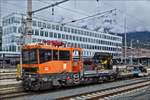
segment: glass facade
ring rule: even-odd
[[[42,20],[40,19],[33,18],[32,25],[33,25],[32,30],[33,28],[32,41],[33,42],[40,42],[44,40],[52,40],[50,39],[56,40],[60,40],[65,41],[66,45],[69,46],[74,47],[78,47],[83,48],[83,55],[86,56],[92,56],[94,52],[108,52],[114,54],[112,55],[117,55],[121,56],[122,38],[122,37],[105,33],[98,32],[84,29],[70,26],[65,25],[65,26],[60,25],[60,24]],[[17,41],[17,36],[22,32],[21,23],[21,15],[17,14],[12,14],[11,16],[3,18],[3,31],[4,29],[3,38],[3,47],[2,45],[3,50],[5,50],[10,51],[8,50],[19,52]],[[16,48],[15,50],[12,46],[15,46]],[[10,37],[13,37],[11,40]]]

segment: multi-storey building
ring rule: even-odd
[[[0,26],[0,52],[2,49],[2,26]]]
[[[79,47],[83,48],[83,55],[86,56],[93,56],[94,52],[107,52],[112,54],[115,56],[121,56],[122,39],[123,38],[119,36],[106,33],[94,31],[77,27],[72,26],[68,25],[63,25],[59,23],[56,23],[45,20],[39,18],[33,17],[32,26],[33,31],[32,32],[32,42],[40,42],[44,40],[61,40],[66,42],[67,46]],[[18,42],[18,37],[21,36],[22,30],[22,22],[21,24],[22,15],[20,14],[13,13],[3,18],[3,27],[2,46],[3,50],[9,51],[20,52],[20,45]]]

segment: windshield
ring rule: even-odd
[[[22,63],[25,64],[37,64],[39,62],[37,62],[36,49],[31,49],[33,50],[28,50],[22,51]]]
[[[70,52],[66,50],[50,50],[40,49],[39,52],[40,57],[39,55],[40,59],[40,63],[44,63],[52,60],[56,60],[57,62],[57,60],[61,61],[62,60],[66,60],[64,61],[70,60]]]

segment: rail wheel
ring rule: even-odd
[[[32,86],[32,90],[34,91],[38,91],[40,88],[40,83],[34,83]]]

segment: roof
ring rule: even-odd
[[[62,50],[72,50],[70,49],[77,50],[81,50],[81,48],[67,47],[62,46],[56,47],[58,46],[49,45],[42,43],[31,43],[33,44],[28,44],[23,46],[22,49],[25,49],[23,50],[28,49],[37,49],[35,48],[44,49],[56,49],[59,50],[57,49]]]

